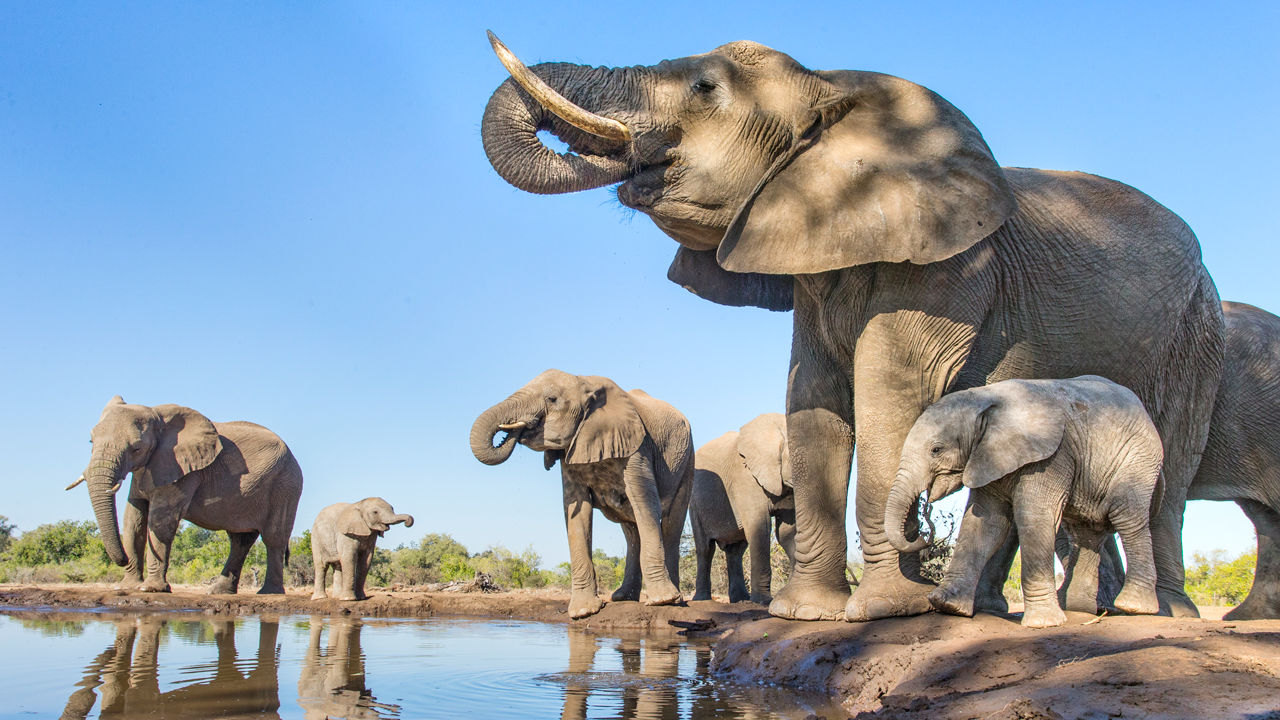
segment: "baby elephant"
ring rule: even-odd
[[[380,497],[370,497],[355,503],[337,503],[321,509],[312,527],[311,538],[315,577],[315,584],[312,599],[325,599],[325,582],[327,569],[333,566],[333,598],[341,600],[365,600],[364,585],[377,540],[392,524],[402,523],[411,528],[415,520],[409,514],[397,514],[391,505]]]
[[[930,503],[958,490],[962,483],[972,491],[959,533],[954,556],[941,585],[930,596],[930,602],[941,612],[972,617],[976,589],[984,565],[1003,541],[1013,522],[1022,546],[1023,626],[1050,627],[1066,622],[1054,588],[1054,545],[1060,517],[1080,544],[1094,551],[1076,555],[1095,559],[1105,536],[1113,530],[1120,535],[1128,562],[1125,584],[1114,606],[1131,614],[1156,614],[1158,607],[1149,520],[1163,461],[1161,439],[1135,393],[1099,376],[1083,376],[1067,380],[1010,380],[947,395],[924,411],[908,434],[885,513],[885,526],[891,543],[901,552],[917,551],[930,541],[924,536],[908,542],[905,527],[919,495],[927,491]],[[1072,559],[1066,574],[1097,572],[1096,564],[1087,568]]]

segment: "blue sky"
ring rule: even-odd
[[[783,403],[791,315],[713,305],[665,281],[675,244],[603,189],[554,198],[524,194],[501,181],[483,158],[478,125],[487,97],[505,76],[484,36],[492,28],[527,62],[558,60],[611,65],[648,64],[747,38],[783,50],[811,68],[876,70],[905,77],[939,92],[971,116],[1002,164],[1088,171],[1131,183],[1179,213],[1197,233],[1222,296],[1280,312],[1276,211],[1280,9],[1270,3],[1183,4],[808,3],[803,6],[649,2],[600,19],[601,3],[530,6],[298,3],[7,3],[0,7],[0,383],[0,449],[9,477],[0,510],[25,530],[59,518],[92,518],[83,490],[63,492],[88,461],[88,432],[112,394],[142,404],[182,403],[219,420],[249,419],[275,429],[292,447],[307,476],[296,533],[325,505],[380,493],[420,522],[388,535],[390,545],[448,531],[470,548],[535,546],[550,566],[567,558],[557,478],[527,449],[493,469],[471,457],[466,436],[476,414],[546,368],[606,376],[669,401],[691,418],[698,445]],[[1232,503],[1193,503],[1187,519],[1187,551],[1250,548],[1253,529]],[[598,518],[597,546],[621,553],[621,532]]]

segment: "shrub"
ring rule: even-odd
[[[64,520],[54,523],[42,525],[31,531],[24,533],[13,542],[7,553],[11,560],[21,566],[31,567],[57,564],[85,559],[97,560],[104,564],[110,561],[98,536],[98,530],[95,522]]]
[[[1194,603],[1206,605],[1236,605],[1243,601],[1248,594],[1254,578],[1257,560],[1256,548],[1228,560],[1225,551],[1215,550],[1207,556],[1201,553],[1194,553],[1192,562],[1186,569],[1186,591]]]

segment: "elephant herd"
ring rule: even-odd
[[[593,509],[621,525],[627,544],[626,577],[612,599],[679,602],[678,542],[689,516],[699,562],[695,599],[708,598],[711,548],[726,551],[731,600],[751,598],[783,618],[863,620],[940,611],[1005,610],[1000,592],[1016,548],[1022,546],[1028,624],[1053,624],[1061,614],[1052,580],[1052,552],[1060,520],[1070,535],[1068,609],[1090,609],[1112,532],[1123,540],[1128,572],[1116,606],[1132,612],[1198,615],[1184,588],[1182,525],[1187,499],[1235,500],[1257,529],[1258,561],[1253,591],[1228,618],[1280,618],[1280,318],[1253,306],[1220,301],[1192,230],[1173,212],[1126,184],[1087,174],[999,166],[978,129],[950,102],[911,81],[868,71],[813,71],[782,53],[752,42],[733,42],[699,55],[620,69],[547,62],[527,68],[492,34],[493,47],[511,75],[488,100],[481,127],[484,151],[499,176],[528,193],[566,193],[613,185],[622,205],[642,212],[678,244],[667,278],[715,304],[793,312],[785,414],[766,414],[695,450],[690,424],[672,405],[606,379],[548,370],[474,420],[471,452],[486,465],[504,462],[518,443],[543,453],[546,469],[560,463],[572,573],[572,617],[600,610],[590,544]],[[163,590],[168,548],[180,518],[230,533],[233,549],[214,590],[234,592],[245,553],[260,534],[269,551],[266,592],[281,591],[282,570],[302,481],[297,463],[279,438],[252,423],[212,423],[185,407],[128,405],[116,397],[95,430],[93,456],[85,476],[107,550],[133,583]],[[391,514],[357,522],[349,508],[325,509],[326,553],[342,598],[359,598],[372,540],[400,517]],[[935,499],[971,487],[955,560],[940,587],[920,573],[919,495]],[[854,508],[865,572],[852,594],[846,579],[846,506],[856,457]],[[794,564],[786,587],[771,588],[767,557],[772,530]],[[112,494],[130,470],[135,476],[119,526]],[[568,147],[563,153],[544,145],[539,133],[553,134]],[[317,551],[317,596],[323,596],[324,569]],[[741,569],[748,550],[752,569],[749,589]]]

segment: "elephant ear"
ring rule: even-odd
[[[980,488],[1025,466],[1045,459],[1054,454],[1060,446],[1065,430],[1066,416],[1060,406],[1028,393],[1020,393],[1013,401],[998,399],[979,413],[978,420],[980,433],[962,474],[962,483],[969,488]]]
[[[789,476],[784,478],[783,465],[787,455],[785,416],[775,413],[760,416],[740,428],[737,443],[738,452],[745,462],[752,475],[766,492],[774,496],[780,496],[790,489]]]
[[[668,279],[700,297],[719,304],[738,307],[752,306],[774,311],[788,311],[793,309],[793,279],[788,275],[777,275],[730,272],[720,267],[716,260],[716,250],[700,251],[681,246],[668,270]]]
[[[222,450],[220,437],[212,422],[200,413],[190,408],[172,404],[154,406],[153,411],[160,417],[161,429],[157,444],[145,466],[134,469],[134,473],[146,488],[153,488],[171,484],[188,474],[208,467]]]
[[[724,269],[740,273],[809,274],[877,262],[933,263],[958,254],[994,232],[1017,207],[1009,184],[978,130],[961,111],[933,92],[902,79],[876,73],[841,71],[814,74],[828,85],[811,116],[809,128],[772,167],[732,221],[718,249],[717,260]]]
[[[586,386],[587,404],[584,416],[563,460],[570,464],[598,462],[606,459],[628,457],[637,451],[644,439],[646,432],[636,407],[629,395],[609,379],[595,376],[581,377]]]
[[[352,504],[341,512],[338,519],[338,530],[345,535],[352,537],[367,537],[374,532],[366,521],[358,504]]]

